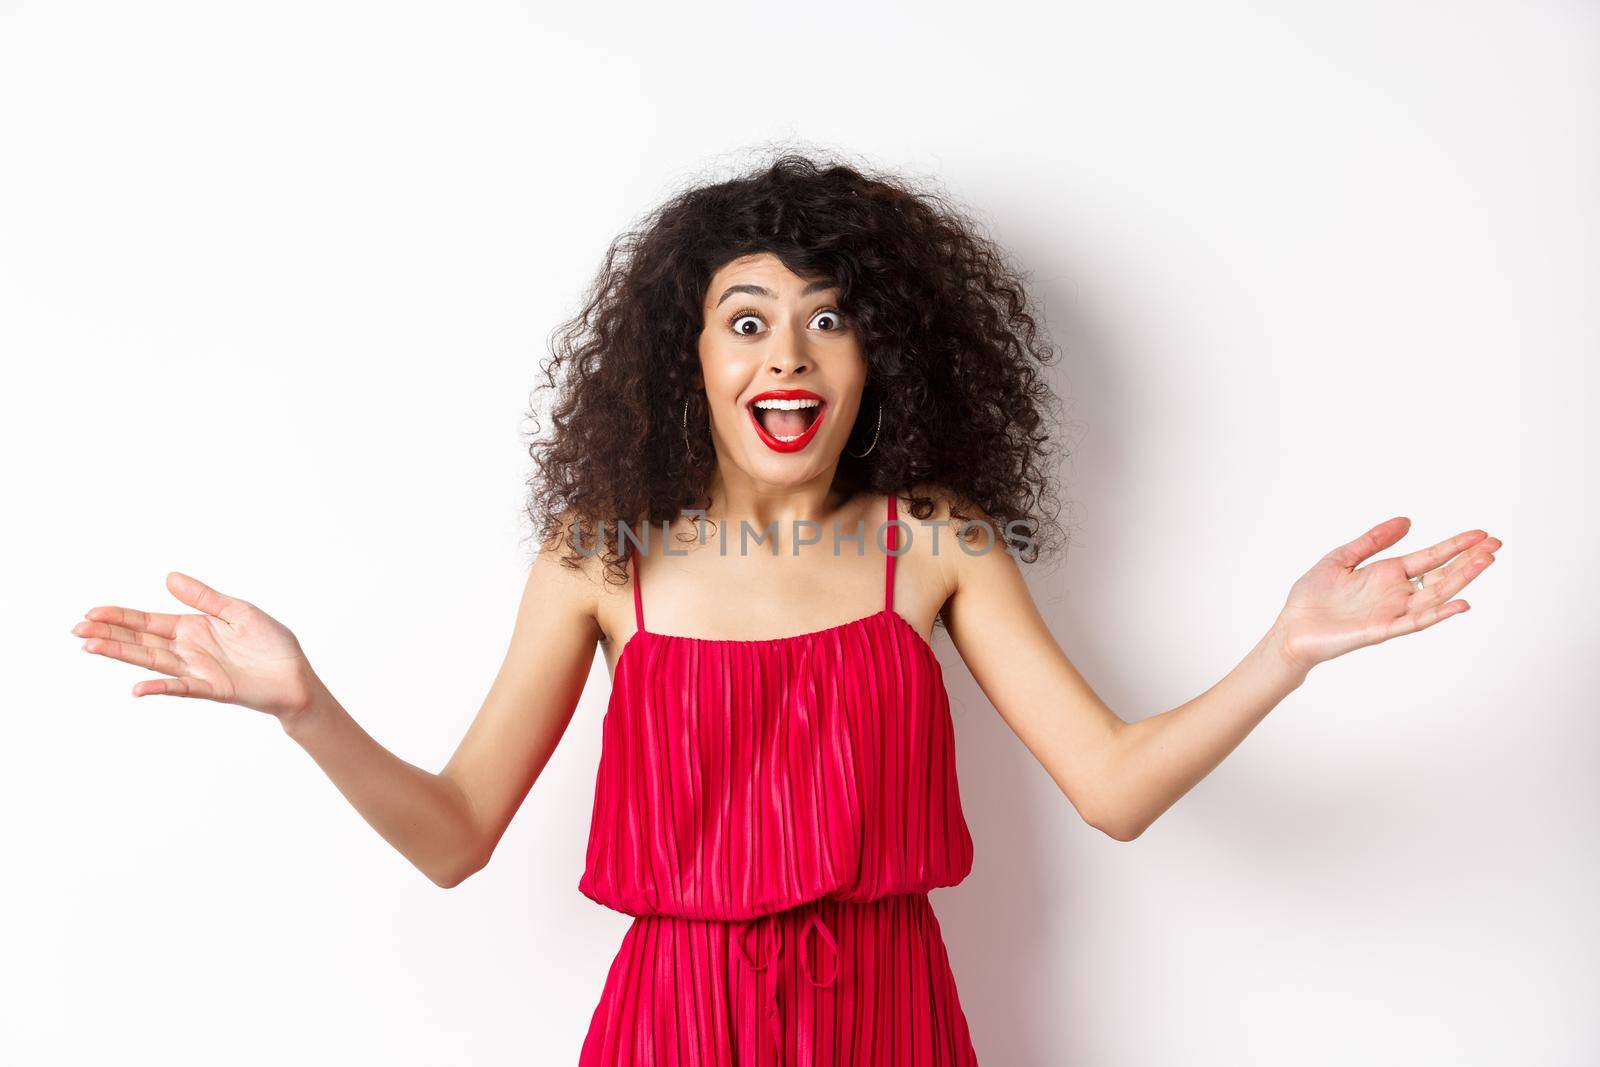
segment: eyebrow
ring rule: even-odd
[[[719,306],[730,296],[736,293],[745,293],[772,298],[777,297],[773,291],[762,286],[751,284],[736,284],[726,289],[719,298],[715,306]],[[829,289],[838,288],[838,284],[830,279],[818,279],[807,284],[801,292],[802,296]]]

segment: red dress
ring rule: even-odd
[[[972,869],[973,849],[959,800],[953,729],[939,663],[928,642],[892,607],[897,536],[895,496],[888,496],[884,608],[872,615],[811,633],[767,640],[714,640],[647,632],[637,572],[632,579],[638,630],[619,655],[608,705],[581,893],[603,905],[636,917],[622,940],[582,1047],[579,1067],[860,1067],[976,1065],[968,1028],[927,890],[960,882]]]

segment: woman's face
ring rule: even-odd
[[[797,485],[828,474],[837,463],[857,416],[868,369],[854,326],[837,308],[838,290],[829,279],[803,279],[787,269],[775,255],[764,253],[735,259],[716,272],[707,291],[698,353],[711,414],[712,435],[721,462],[734,464],[760,483],[779,486]]]

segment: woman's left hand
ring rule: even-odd
[[[1360,568],[1362,561],[1399,541],[1410,528],[1410,519],[1398,516],[1381,523],[1353,541],[1330,552],[1295,583],[1273,629],[1281,654],[1292,664],[1304,670],[1358,648],[1422,630],[1470,608],[1466,601],[1450,599],[1491,564],[1502,542],[1479,529],[1465,532],[1406,555],[1382,559]],[[1410,578],[1423,578],[1421,589]]]

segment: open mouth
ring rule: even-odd
[[[815,435],[822,422],[827,405],[820,396],[808,390],[784,389],[761,393],[747,404],[752,423],[759,438],[773,451],[794,452],[804,448]]]

